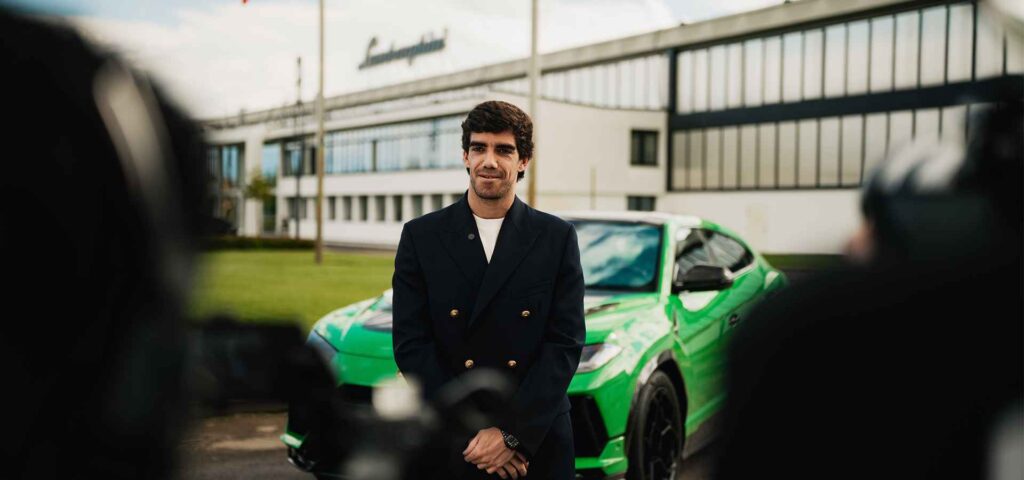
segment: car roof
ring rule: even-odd
[[[643,211],[609,211],[581,210],[579,211],[560,211],[552,213],[566,220],[593,220],[637,222],[659,225],[672,222],[684,227],[700,227],[703,223],[700,217],[663,212]]]

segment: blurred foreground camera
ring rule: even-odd
[[[315,333],[305,342],[297,326],[281,323],[238,323],[224,316],[207,321],[192,330],[191,339],[193,382],[204,410],[219,411],[242,402],[287,402],[289,412],[289,430],[281,439],[288,447],[288,460],[298,468],[321,478],[370,479],[414,479],[418,472],[437,469],[447,460],[445,446],[455,439],[470,435],[493,423],[483,406],[503,403],[511,396],[513,386],[499,373],[482,369],[467,373],[445,386],[431,404],[423,404],[420,390],[414,379],[399,377],[375,389],[339,384],[329,371],[316,347]]]

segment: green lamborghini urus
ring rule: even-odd
[[[569,387],[578,478],[674,479],[682,460],[702,446],[713,432],[713,419],[723,403],[726,346],[733,329],[760,299],[787,285],[787,279],[737,235],[713,223],[696,217],[652,212],[565,212],[558,215],[573,224],[577,233],[585,282],[586,341],[578,369]],[[307,342],[328,361],[338,388],[371,392],[374,386],[394,380],[398,372],[393,358],[391,332],[391,292],[330,312],[315,324]],[[282,438],[293,461],[300,458],[306,435],[292,420]]]

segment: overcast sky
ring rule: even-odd
[[[4,4],[31,9],[38,13],[63,16],[93,39],[116,50],[152,75],[172,96],[195,116],[206,118],[278,106],[295,101],[296,57],[303,57],[303,100],[312,101],[316,93],[317,4],[316,0],[251,0],[245,5],[239,0],[0,0]],[[326,0],[326,49],[325,92],[329,96],[525,57],[529,52],[530,1],[464,0]],[[655,30],[777,4],[782,0],[540,0],[539,51],[546,52]],[[378,38],[377,53],[393,44],[397,48],[418,43],[423,36],[441,36],[448,32],[445,50],[417,57],[410,66],[408,61],[394,62],[362,70],[357,68],[365,55],[370,38]]]

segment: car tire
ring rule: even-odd
[[[684,437],[682,415],[678,393],[668,375],[660,371],[655,371],[640,391],[634,409],[631,432],[627,440],[628,456],[628,468],[626,478],[630,480],[675,480],[682,458]]]

